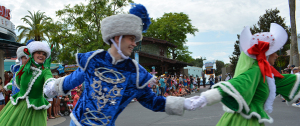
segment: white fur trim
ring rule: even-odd
[[[57,79],[53,78],[51,78],[47,79],[47,80],[44,84],[43,89],[44,95],[48,97],[46,98],[52,98],[56,96],[57,96],[58,93],[57,92],[55,89],[55,80]]]
[[[75,124],[77,126],[82,126],[77,120],[75,116],[74,117],[73,113],[70,114],[71,119]]]
[[[299,87],[300,81],[300,74],[296,73],[295,75],[297,76],[296,81],[293,88],[292,89],[289,96],[289,99],[293,99],[293,95],[294,96],[296,92]]]
[[[180,97],[168,96],[167,98],[166,96],[165,112],[170,115],[183,115],[184,113],[184,105],[185,99],[184,97]]]
[[[289,99],[292,101],[287,102],[286,101],[287,105],[291,105],[292,104],[297,100],[300,98],[300,91],[295,95],[296,92],[299,87],[300,79],[300,74],[296,73],[297,78],[293,88],[290,93]]]
[[[222,98],[222,96],[219,91],[218,89],[212,89],[207,91],[206,91],[202,93],[201,92],[201,96],[204,96],[207,100],[207,105],[211,105],[215,103],[220,102]]]
[[[16,102],[14,102],[14,98],[12,97],[10,97],[11,101],[11,102],[13,105],[17,105],[19,99],[26,99],[27,105],[28,108],[32,107],[33,108],[36,110],[44,109],[48,109],[51,105],[50,103],[47,105],[43,105],[39,107],[37,107],[34,105],[30,104],[28,94],[30,93],[32,85],[33,85],[37,78],[41,75],[42,71],[39,69],[34,67],[30,67],[31,70],[39,72],[37,74],[37,75],[32,77],[31,80],[32,78],[31,82],[28,87],[24,95],[20,97],[17,97]]]
[[[13,71],[15,71],[15,67],[18,66],[22,67],[21,66],[20,64],[17,64],[13,66],[11,70],[11,71],[13,74],[17,73]]]
[[[223,109],[223,111],[230,113],[234,113],[234,111],[230,109],[225,105],[222,103],[221,102]]]
[[[80,68],[84,71],[85,71],[88,65],[90,60],[96,55],[99,53],[103,52],[105,50],[102,49],[98,49],[100,50],[97,50],[88,58],[84,67],[84,68],[79,64],[78,57],[78,53],[76,53],[75,58],[77,63],[79,67]]]
[[[222,81],[223,82],[220,82],[212,86],[213,89],[214,87],[218,86],[225,92],[229,95],[231,96],[238,102],[239,108],[237,112],[241,112],[243,108],[247,111],[245,112],[249,112],[250,111],[249,107],[242,96],[240,94],[232,85],[231,83]],[[226,87],[227,85],[229,87]],[[225,84],[226,86],[224,86]]]
[[[142,89],[148,85],[150,83],[151,79],[154,79],[154,77],[153,77],[146,82],[146,83],[141,86],[139,86],[139,66],[137,62],[137,60],[136,62],[133,58],[132,61],[134,64],[136,68],[136,77],[137,75],[136,80],[136,85],[137,89]]]
[[[24,53],[24,49],[28,46],[22,46],[18,48],[16,54],[17,52],[17,57],[19,60],[21,64],[20,58],[21,60],[21,57],[26,56],[28,56]]]
[[[110,52],[111,48],[109,48],[107,52],[109,53],[112,59],[112,62],[110,62],[114,65],[115,65],[119,62],[121,62],[125,60],[125,59],[122,58],[117,61],[116,60],[111,54]]]
[[[276,88],[274,76],[272,73],[272,78],[271,78],[267,76],[266,77],[269,89],[269,95],[264,105],[264,109],[269,113],[271,113],[273,110],[273,104],[276,97]]]
[[[42,51],[46,53],[47,54],[47,58],[46,56],[47,60],[49,58],[51,54],[51,50],[49,46],[46,42],[34,41],[32,42],[30,42],[27,46],[27,47],[29,50],[31,55],[33,55],[34,52],[38,51]]]
[[[9,91],[8,86],[11,85],[12,87],[12,83],[8,83],[8,84],[4,86],[4,89],[7,91]]]
[[[64,77],[62,77],[55,80],[55,91],[57,91],[58,95],[63,95],[64,96],[68,95],[69,92],[71,92],[71,90],[66,93],[64,93],[63,87],[63,83],[66,76]]]
[[[261,123],[266,123],[264,122],[273,123],[273,118],[269,115],[267,114],[270,119],[262,119],[260,115],[258,113],[254,112],[252,112],[248,115],[244,114],[242,112],[240,113],[244,118],[249,119],[253,117],[254,117],[258,118],[258,122]]]

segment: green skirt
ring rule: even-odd
[[[247,119],[242,116],[238,113],[231,113],[225,112],[221,118],[216,126],[264,126],[264,123],[259,123],[257,118],[253,117],[251,119]]]
[[[28,109],[27,106],[26,100],[24,99],[20,99],[17,105],[13,105],[10,100],[7,105],[4,107],[0,113],[0,126],[46,126],[47,124],[47,112],[45,109],[37,110],[33,109],[32,107]]]

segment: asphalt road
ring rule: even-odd
[[[145,108],[137,102],[135,102],[128,105],[124,111],[120,114],[116,122],[116,126],[215,126],[223,114],[224,112],[220,103],[215,104],[211,106],[207,106],[201,109],[197,109],[196,111],[185,111],[184,115],[182,116],[167,115],[166,113],[162,112],[154,112]],[[289,106],[282,102],[281,103],[281,98],[277,97],[274,102],[274,110],[270,115],[275,121],[271,124],[265,123],[266,126],[295,126],[300,125],[300,108]],[[70,121],[70,116],[61,117],[56,119],[52,119],[48,121],[48,126],[68,126]],[[193,96],[200,93],[196,93],[188,96],[187,97]],[[208,89],[202,89],[199,91],[204,91]]]

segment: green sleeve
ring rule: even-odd
[[[45,71],[44,69],[44,77],[45,83],[48,79],[53,78],[53,76],[50,69],[46,69]]]
[[[297,100],[300,96],[300,91],[299,93],[300,87],[299,88],[300,78],[300,74],[283,74],[284,78],[275,78],[276,89],[276,93],[277,95],[280,94],[288,101],[293,102]]]
[[[44,86],[48,84],[50,82],[55,80],[53,77],[53,76],[50,69],[46,69],[42,72],[44,72],[43,76],[45,81],[44,82]],[[49,98],[45,95],[44,93],[44,97],[47,98]]]
[[[236,77],[226,82],[221,82],[214,85],[214,88],[217,88],[222,96],[221,102],[230,109],[234,111],[240,112],[243,110],[249,111],[249,105],[255,93],[256,89],[258,85],[262,79],[262,76],[259,68],[257,65],[253,65],[250,69]]]

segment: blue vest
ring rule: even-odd
[[[76,125],[100,125],[113,126],[118,116],[131,101],[135,97],[142,105],[151,110],[165,112],[165,104],[166,100],[165,97],[158,96],[147,86],[153,77],[153,76],[135,61],[131,59],[122,60],[114,64],[114,58],[106,51],[99,50],[85,53],[79,53],[76,58],[79,68],[64,79],[63,84],[63,88],[64,92],[67,92],[80,84],[85,83],[85,88],[71,114],[71,118]]]

